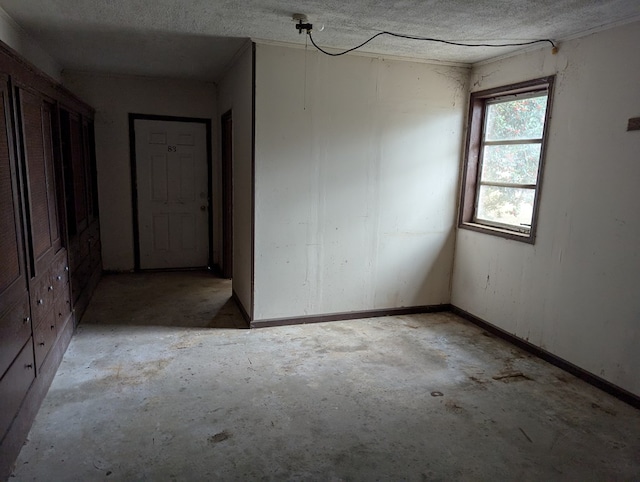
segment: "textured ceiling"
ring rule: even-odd
[[[332,48],[351,48],[381,30],[406,34],[456,40],[492,42],[524,41],[542,38],[558,40],[610,24],[640,18],[640,0],[398,0],[394,1],[340,0],[316,1],[294,0],[0,0],[0,6],[54,58],[66,69],[215,80],[247,38],[280,42],[304,44],[306,36],[297,34],[290,16],[297,12],[306,14],[315,26],[314,38],[320,46]],[[379,37],[364,47],[363,52],[451,62],[472,63],[508,53],[515,48],[467,48],[385,37]],[[322,23],[325,27],[323,31],[316,30]]]

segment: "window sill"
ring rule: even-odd
[[[535,238],[531,233],[522,233],[506,229],[477,223],[467,222],[459,223],[459,228],[470,230],[507,239],[513,240],[529,244],[534,244]]]

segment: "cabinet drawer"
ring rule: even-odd
[[[0,439],[3,438],[19,408],[35,376],[33,347],[30,337],[0,382],[0,400],[2,400],[2,410],[0,410]]]
[[[5,313],[0,319],[0,377],[8,369],[14,359],[31,335],[31,323],[29,301],[28,295],[25,293],[23,299],[12,308]]]
[[[51,266],[50,274],[53,285],[61,285],[63,286],[68,283],[69,279],[69,267],[67,255],[67,251],[63,249],[56,256]]]
[[[58,291],[56,301],[54,313],[55,321],[57,327],[61,327],[63,323],[71,312],[71,307],[69,289],[69,285],[67,284]]]
[[[45,318],[47,313],[52,311],[54,303],[54,291],[55,287],[51,284],[50,272],[48,271],[32,282],[30,287],[31,309],[33,324],[36,325]]]
[[[50,350],[55,342],[57,335],[56,326],[53,309],[49,314],[47,319],[44,320],[36,326],[33,333],[34,341],[35,359],[38,371],[40,369],[42,364]]]

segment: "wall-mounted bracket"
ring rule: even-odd
[[[312,31],[313,25],[309,23],[306,15],[302,14],[293,14],[292,19],[298,22],[295,27],[301,35],[304,29],[308,35]]]

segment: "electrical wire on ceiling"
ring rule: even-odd
[[[305,30],[311,42],[316,49],[326,55],[335,57],[344,55],[359,49],[380,36],[386,35],[398,38],[439,43],[450,45],[468,47],[520,47],[532,45],[540,43],[549,43],[552,47],[552,53],[557,53],[558,49],[555,43],[550,39],[540,39],[523,42],[495,43],[473,43],[461,41],[454,41],[435,38],[402,34],[386,31],[378,32],[357,46],[338,52],[330,52],[325,50],[316,43],[312,35],[313,24],[302,22],[307,19],[301,15],[297,17],[295,15],[293,20],[298,20],[298,24],[296,24],[296,29],[301,33]]]

